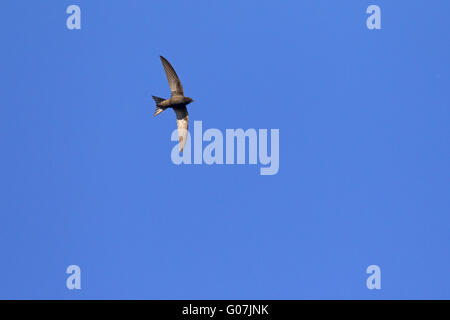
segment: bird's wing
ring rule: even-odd
[[[171,90],[171,94],[172,96],[177,95],[184,95],[183,88],[181,83],[175,71],[171,65],[164,57],[160,56],[168,81]]]
[[[188,114],[186,106],[179,108],[174,108],[174,110],[176,114],[177,120],[177,124],[179,139],[179,143],[180,153],[182,152],[186,143],[188,130]]]

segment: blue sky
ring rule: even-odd
[[[432,299],[450,298],[449,163],[450,77],[448,27],[449,1],[215,1],[36,1],[10,0],[2,3],[1,27],[1,149],[0,298],[71,299]],[[280,169],[278,175],[260,176],[258,165],[174,165],[170,158],[175,117],[170,111],[153,118],[154,104],[151,95],[167,97],[170,93],[158,55],[163,55],[174,65],[188,95],[196,101],[189,107],[190,121],[201,120],[204,128],[276,128],[280,130]],[[82,290],[67,290],[65,269],[73,263],[82,269]],[[66,8],[73,3],[81,6],[82,30],[66,29]],[[371,3],[381,6],[382,30],[366,29],[366,9]],[[381,266],[381,290],[366,289],[366,268],[373,264]]]

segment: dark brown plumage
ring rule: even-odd
[[[177,124],[179,139],[180,152],[182,152],[186,142],[188,126],[188,112],[186,106],[195,100],[188,97],[185,97],[182,85],[175,71],[169,62],[164,57],[160,56],[171,91],[171,97],[168,99],[161,98],[154,96],[153,97],[156,103],[156,109],[154,115],[155,116],[159,114],[168,108],[172,108],[175,112],[177,120]]]

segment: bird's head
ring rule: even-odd
[[[187,97],[187,104],[194,102],[195,101],[191,98]]]

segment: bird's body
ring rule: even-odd
[[[159,107],[166,107],[166,108],[170,107],[172,108],[181,107],[185,106],[191,102],[190,100],[191,99],[183,96],[177,95],[176,96],[172,96],[171,98],[164,100],[156,105]]]
[[[184,96],[183,88],[179,79],[175,71],[168,61],[164,57],[160,56],[171,90],[171,97],[168,99],[161,98],[154,96],[153,97],[156,103],[156,109],[154,115],[155,116],[162,112],[168,108],[172,108],[176,114],[178,131],[179,137],[179,142],[180,152],[182,151],[185,145],[187,137],[188,123],[188,114],[186,106],[194,100]]]

